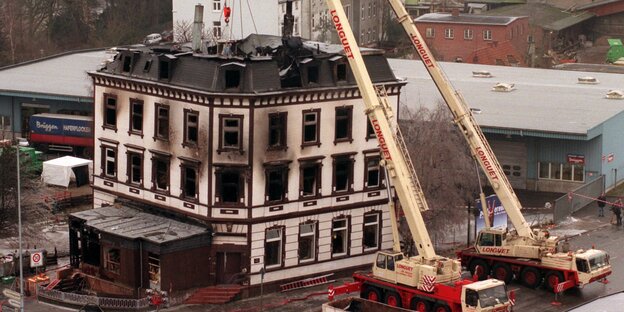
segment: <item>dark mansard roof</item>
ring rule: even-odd
[[[149,81],[209,92],[228,93],[255,93],[285,91],[295,88],[300,89],[327,88],[341,86],[356,86],[355,81],[340,45],[309,41],[303,41],[299,38],[292,38],[285,40],[278,36],[260,35],[251,35],[243,40],[209,46],[204,53],[193,53],[190,48],[173,45],[148,47],[140,46],[117,48],[118,54],[95,74],[107,74],[137,80]],[[397,81],[384,55],[382,50],[363,48],[362,53],[372,81],[376,83]]]

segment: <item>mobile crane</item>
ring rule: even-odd
[[[493,279],[481,281],[461,280],[461,266],[458,260],[436,255],[420,211],[428,210],[428,206],[405,145],[398,127],[393,127],[392,110],[383,87],[375,88],[368,73],[351,29],[349,25],[340,0],[327,0],[331,18],[336,29],[345,54],[366,106],[365,110],[378,140],[383,163],[405,213],[406,219],[418,252],[418,256],[406,257],[397,246],[398,238],[396,220],[392,215],[394,209],[391,204],[392,227],[395,243],[392,251],[378,251],[371,273],[356,273],[352,276],[356,282],[334,288],[336,293],[357,289],[361,291],[361,296],[373,301],[382,301],[392,306],[407,307],[420,311],[452,312],[461,311],[510,311],[512,305],[503,282]]]
[[[457,252],[462,264],[482,279],[490,275],[509,283],[515,274],[525,286],[533,288],[539,286],[544,277],[546,288],[553,289],[558,283],[563,283],[563,289],[585,285],[594,281],[605,279],[611,272],[608,253],[597,249],[557,252],[559,237],[550,236],[548,230],[532,229],[523,216],[521,204],[484,135],[460,93],[453,89],[452,85],[438,64],[400,0],[388,0],[399,22],[403,27],[428,72],[451,112],[455,123],[468,143],[472,155],[479,164],[502,204],[515,229],[511,232],[486,226],[479,234],[473,247]]]

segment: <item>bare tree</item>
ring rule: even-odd
[[[174,32],[175,36],[174,40],[175,42],[184,43],[191,42],[192,40],[192,23],[188,21],[177,21],[175,25],[174,26]]]
[[[399,123],[416,170],[430,208],[424,215],[430,234],[440,239],[447,237],[458,224],[465,222],[466,212],[464,208],[468,202],[473,201],[473,195],[478,189],[478,182],[474,165],[474,161],[470,154],[468,146],[452,121],[452,117],[445,104],[439,103],[434,109],[422,108],[415,112],[402,108],[401,114],[402,118]]]

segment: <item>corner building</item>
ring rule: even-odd
[[[180,47],[122,48],[111,62],[98,71],[89,73],[94,82],[95,126],[94,207],[119,206],[204,226],[213,233],[209,246],[197,249],[196,264],[191,253],[181,264],[201,268],[193,276],[200,284],[176,286],[163,280],[163,288],[174,291],[197,286],[231,283],[234,276],[245,268],[249,278],[244,284],[259,286],[261,269],[265,268],[264,284],[270,289],[288,282],[330,273],[348,272],[370,266],[377,250],[391,248],[392,238],[387,205],[388,196],[376,138],[369,124],[359,92],[340,46],[271,36],[251,35],[246,39],[222,46],[207,47],[210,52],[199,54]],[[400,91],[405,83],[396,79],[381,51],[364,48],[364,58],[373,81],[386,89],[396,115]],[[149,259],[159,257],[156,251],[142,257],[147,271]],[[108,250],[101,248],[103,264]],[[167,270],[180,270],[175,264]],[[163,265],[160,274],[167,274]],[[127,281],[129,287],[139,287]]]

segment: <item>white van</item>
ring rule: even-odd
[[[148,45],[153,44],[159,43],[162,40],[162,36],[161,35],[157,33],[153,33],[146,36],[144,40],[144,44]]]

